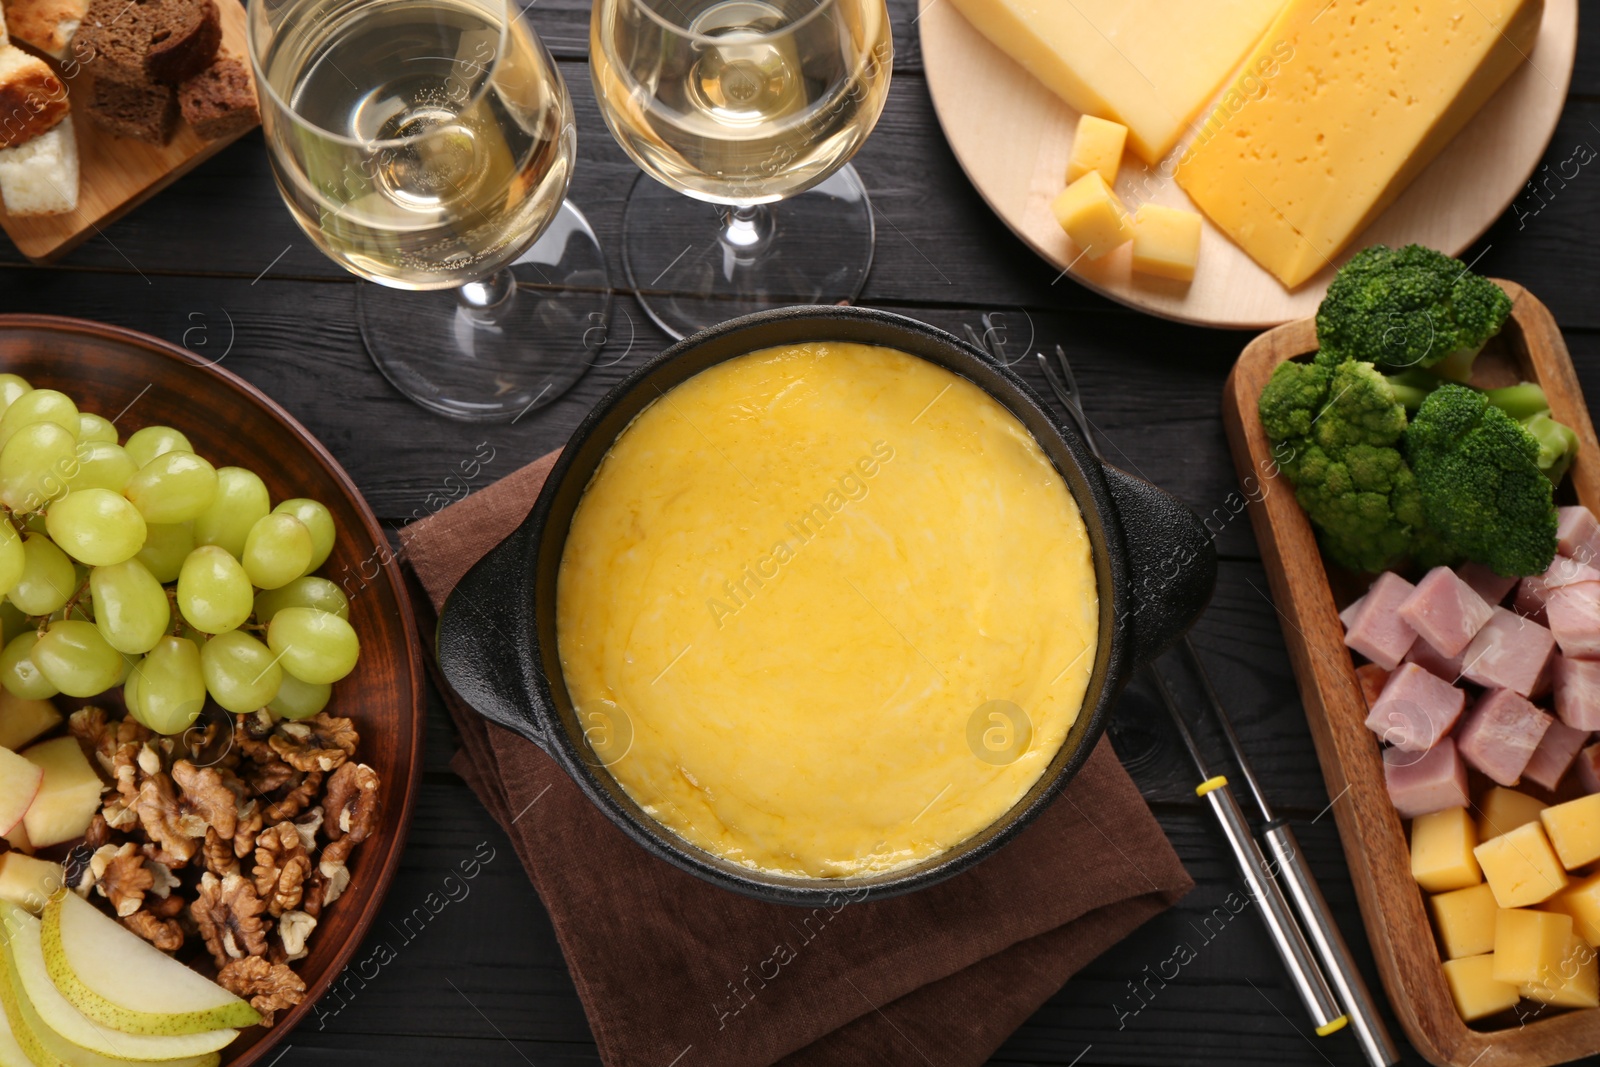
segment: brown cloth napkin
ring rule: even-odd
[[[602,1057],[608,1067],[831,1067],[861,1064],[952,1067],[980,1064],[1077,970],[1184,895],[1193,884],[1108,743],[1103,740],[1063,795],[1013,842],[968,872],[936,886],[886,901],[854,902],[843,894],[829,907],[806,909],[758,902],[710,885],[646,853],[615,828],[537,746],[483,719],[447,690],[446,699],[464,744],[453,765],[507,833],[551,917]],[[523,521],[555,459],[552,454],[405,530],[405,554],[435,611],[470,566]]]

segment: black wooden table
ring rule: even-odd
[[[912,0],[891,0],[897,59],[887,110],[855,162],[871,193],[879,227],[876,258],[862,303],[902,312],[950,330],[999,314],[1014,352],[1062,343],[1096,422],[1130,466],[1207,514],[1222,561],[1216,595],[1194,636],[1274,803],[1297,822],[1303,846],[1370,980],[1377,982],[1253,535],[1238,499],[1218,411],[1224,376],[1250,335],[1182,327],[1131,312],[1063,279],[1010,234],[969,186],[943,140],[922,76]],[[562,444],[590,404],[667,341],[626,293],[615,302],[609,350],[564,398],[511,426],[458,424],[423,412],[399,396],[369,362],[353,324],[356,282],[310,245],[279,201],[259,134],[250,135],[49,269],[31,266],[0,238],[0,310],[74,315],[137,328],[217,359],[276,398],[329,447],[386,523],[396,528]],[[386,959],[292,1034],[277,1067],[461,1063],[555,1067],[599,1062],[583,1013],[546,916],[504,836],[447,765],[456,743],[435,695],[431,697],[426,768],[406,854],[374,931],[356,959]],[[1112,739],[1198,885],[1181,905],[1150,923],[1072,980],[996,1053],[994,1064],[1360,1064],[1352,1038],[1315,1039],[1257,922],[1230,923],[1173,978],[1149,980],[1213,911],[1239,884],[1171,730],[1145,697],[1129,692]],[[1481,272],[1518,281],[1549,305],[1562,326],[1587,393],[1600,397],[1600,254],[1600,167],[1554,174],[1582,146],[1600,145],[1600,44],[1583,37],[1571,96],[1540,179],[1465,257]],[[560,64],[577,106],[581,157],[573,196],[605,241],[618,233],[622,202],[637,172],[610,138],[596,108],[586,66],[588,5],[579,0],[538,0],[530,15]],[[461,860],[493,853],[479,875],[435,912],[423,905]],[[469,485],[459,471],[487,440],[496,456]],[[1018,368],[1042,391],[1045,383],[1029,359]],[[1219,761],[1224,754],[1213,736],[1202,740]],[[612,247],[612,277],[623,277]]]

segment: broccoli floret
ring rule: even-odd
[[[1405,447],[1420,495],[1425,522],[1455,551],[1508,577],[1543,573],[1556,553],[1556,517],[1552,483],[1539,466],[1540,442],[1528,430],[1477,390],[1448,383],[1428,396],[1405,433]]]
[[[1378,244],[1361,251],[1338,271],[1316,314],[1322,356],[1334,363],[1350,360],[1369,361],[1390,372],[1425,367],[1452,379],[1465,381],[1478,350],[1501,329],[1511,310],[1511,301],[1495,283],[1471,273],[1462,262],[1415,243],[1396,250]]]

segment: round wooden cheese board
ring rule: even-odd
[[[1048,204],[1063,186],[1078,114],[985,38],[946,0],[922,0],[917,21],[929,91],[947,140],[970,181],[1000,218],[1041,257],[1088,288],[1135,309],[1186,323],[1223,328],[1262,329],[1313,315],[1334,272],[1331,266],[1291,293],[1207,220],[1203,227],[1199,269],[1191,284],[1133,274],[1128,245],[1094,262],[1082,256],[1053,218]],[[1535,48],[1493,97],[1391,207],[1350,244],[1340,261],[1366,245],[1421,243],[1459,256],[1522,194],[1551,141],[1567,95],[1576,53],[1578,0],[1547,0]],[[1196,210],[1186,194],[1156,168],[1147,168],[1129,154],[1116,187],[1126,203],[1152,202]]]

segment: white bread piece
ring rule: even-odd
[[[79,188],[79,159],[71,117],[68,116],[50,130],[20,145],[0,151],[0,196],[10,217],[21,217],[64,214],[77,207]]]
[[[65,117],[69,108],[67,89],[46,62],[13,45],[0,46],[0,148],[16,146],[49,130]]]
[[[63,62],[68,58],[71,41],[87,12],[88,0],[2,0],[13,38]]]

